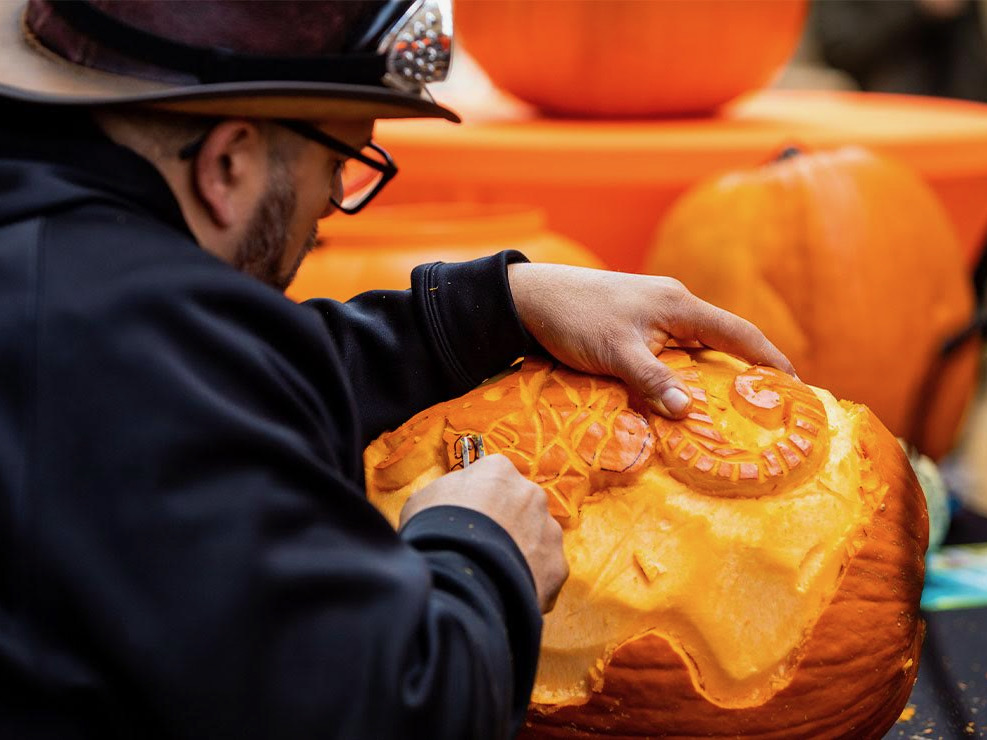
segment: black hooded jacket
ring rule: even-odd
[[[37,119],[0,116],[0,737],[379,738],[472,738],[509,736],[522,720],[534,676],[541,624],[530,573],[513,541],[490,518],[455,506],[426,510],[396,534],[364,497],[361,452],[368,441],[430,404],[460,394],[514,360],[530,342],[517,318],[506,281],[506,264],[524,257],[513,252],[459,265],[437,263],[415,269],[411,291],[375,291],[342,304],[327,300],[298,305],[198,248],[167,185],[148,162],[104,138],[87,118],[49,114]]]

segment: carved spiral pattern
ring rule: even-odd
[[[685,351],[669,350],[661,358],[684,379],[692,396],[692,409],[684,421],[673,421],[655,415],[652,421],[659,443],[660,455],[674,477],[702,489],[719,488],[733,496],[758,496],[784,479],[789,486],[807,477],[826,456],[828,445],[826,410],[822,403],[808,387],[798,383],[789,375],[773,368],[754,366],[734,376],[727,398],[709,399],[700,366]],[[724,485],[739,482],[746,485]]]
[[[549,496],[549,509],[560,522],[575,522],[583,499],[595,486],[596,479],[610,475],[634,474],[644,468],[653,457],[655,437],[645,416],[629,408],[627,391],[617,384],[578,374],[542,361],[526,361],[516,386],[505,389],[495,386],[477,389],[469,400],[448,411],[443,439],[451,467],[461,464],[455,456],[456,440],[465,433],[482,433],[487,452],[505,454],[521,473],[544,488]],[[492,414],[484,410],[485,404],[501,412]]]
[[[698,364],[687,350],[666,350],[660,357],[685,379],[694,402],[685,420],[669,420],[651,413],[640,399],[629,397],[625,385],[610,379],[585,375],[536,359],[526,360],[523,367],[509,376],[476,389],[462,397],[431,408],[381,440],[388,450],[374,467],[374,485],[381,490],[399,490],[431,463],[447,471],[461,467],[456,441],[464,434],[482,434],[487,452],[507,455],[522,474],[543,487],[549,496],[549,510],[565,526],[576,524],[583,500],[595,490],[631,484],[630,478],[652,465],[663,465],[673,477],[695,488],[720,495],[737,497],[765,495],[784,481],[785,487],[802,482],[828,454],[826,410],[811,390],[780,371],[763,367]],[[415,456],[437,454],[428,465]]]

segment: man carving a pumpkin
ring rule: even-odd
[[[464,264],[430,264],[415,270],[410,291],[371,291],[343,304],[327,300],[295,305],[281,294],[310,245],[317,218],[360,210],[397,171],[389,156],[370,140],[377,117],[457,117],[430,100],[423,86],[447,67],[451,28],[438,2],[0,2],[0,378],[0,737],[505,737],[518,729],[529,701],[542,622],[566,576],[559,527],[548,513],[545,494],[500,454],[435,480],[407,501],[397,533],[364,497],[361,452],[370,440],[432,404],[460,395],[529,352],[546,352],[577,370],[621,378],[666,417],[682,417],[690,401],[683,380],[654,357],[670,339],[714,347],[790,372],[786,359],[751,324],[699,300],[674,280],[529,263],[515,251]]]

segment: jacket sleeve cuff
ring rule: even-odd
[[[409,520],[400,531],[400,537],[437,566],[443,554],[455,553],[477,568],[462,568],[462,588],[483,588],[500,608],[509,643],[513,668],[513,714],[514,733],[520,729],[534,685],[543,624],[532,574],[523,555],[506,531],[490,518],[474,510],[456,506],[438,506],[421,511]]]
[[[528,260],[521,252],[507,249],[493,256],[462,263],[432,263],[417,267],[412,274],[412,290],[415,300],[425,317],[437,351],[451,374],[466,390],[507,367],[519,357],[537,350],[538,345],[525,330],[518,316],[508,282],[507,265]]]

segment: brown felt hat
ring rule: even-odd
[[[165,0],[26,0],[0,0],[0,98],[57,106],[90,106],[145,105],[201,115],[304,119],[432,117],[458,121],[456,113],[432,101],[424,83],[442,79],[448,67],[452,43],[450,0],[197,0],[188,3]]]

